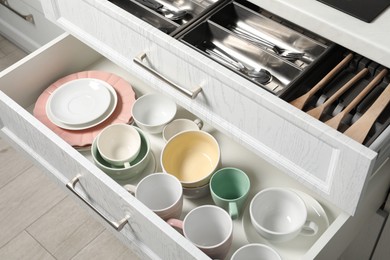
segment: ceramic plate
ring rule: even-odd
[[[329,221],[326,213],[321,205],[314,198],[307,194],[298,190],[292,189],[295,192],[303,199],[307,207],[308,213],[308,217],[313,220],[318,224],[318,230],[317,234],[313,236],[309,236],[299,235],[292,240],[286,242],[278,243],[273,243],[267,240],[257,233],[253,227],[251,223],[249,211],[249,207],[250,203],[249,202],[243,214],[242,220],[243,226],[247,239],[249,243],[261,243],[270,246],[276,250],[280,255],[282,259],[300,259],[322,234],[329,226]]]
[[[35,105],[33,113],[36,118],[71,145],[79,148],[83,147],[87,147],[91,145],[94,139],[104,127],[114,123],[128,123],[132,121],[132,106],[135,101],[135,93],[130,84],[122,78],[112,73],[101,71],[83,71],[66,76],[58,80],[49,86],[39,97]],[[112,86],[117,95],[117,104],[111,115],[107,117],[107,119],[90,128],[76,131],[62,128],[53,123],[48,117],[46,110],[46,105],[48,100],[54,91],[64,84],[71,81],[82,78],[90,78],[102,80]]]
[[[112,92],[116,96],[115,92],[109,84],[100,80],[89,78],[83,78],[67,82],[55,90],[49,98],[46,106],[47,114],[52,116],[53,123],[59,122],[68,125],[84,125],[94,121],[103,115],[109,108],[113,97]],[[112,89],[110,94],[110,89]]]
[[[107,119],[114,111],[117,105],[118,98],[115,90],[111,85],[108,89],[111,101],[108,106],[106,110],[100,116],[93,120],[89,122],[78,124],[73,125],[65,123],[58,121],[46,104],[46,114],[50,121],[54,124],[61,128],[69,130],[81,130],[90,128],[95,126],[101,123]],[[48,103],[50,100],[51,95],[48,100]]]

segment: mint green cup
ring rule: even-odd
[[[230,167],[226,167],[228,168],[223,168],[214,173],[210,181],[210,190],[212,198],[215,204],[220,207],[224,209],[228,212],[232,219],[237,219],[247,199],[249,193],[250,187],[250,181],[248,177],[242,170],[236,168]]]

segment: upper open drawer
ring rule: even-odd
[[[64,28],[124,68],[134,73],[141,79],[174,98],[179,104],[281,169],[288,175],[303,183],[312,190],[350,214],[354,214],[374,169],[380,166],[389,154],[389,128],[385,129],[369,148],[360,144],[292,106],[285,101],[236,73],[203,55],[195,50],[109,2],[100,0],[72,0],[67,2],[59,1],[42,1],[47,16]],[[202,92],[193,100],[170,86],[179,86],[187,93],[192,91],[195,86],[202,86]],[[141,53],[143,54],[136,64],[130,61]],[[95,19],[83,19],[87,15]]]

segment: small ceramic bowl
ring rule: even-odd
[[[164,172],[171,174],[177,177],[185,188],[193,188],[200,187],[209,183],[211,177],[219,165],[220,159],[220,151],[219,144],[213,136],[206,132],[201,130],[195,131],[188,131],[177,134],[168,141],[162,151],[161,156],[161,165]]]
[[[94,162],[97,166],[99,168],[104,172],[115,180],[127,180],[132,178],[142,173],[145,168],[146,168],[150,161],[151,156],[151,147],[149,139],[146,136],[139,128],[135,127],[140,135],[141,139],[141,147],[138,156],[132,161],[132,165],[127,168],[123,166],[122,167],[114,166],[105,161],[101,156],[97,148],[97,139],[96,137],[91,147],[91,152]]]
[[[163,95],[157,94],[147,94],[137,99],[133,106],[132,111],[133,117],[135,122],[141,129],[153,134],[161,133],[163,129],[169,122],[173,120],[174,116],[176,115],[177,107],[175,102]]]

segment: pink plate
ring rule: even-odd
[[[132,119],[132,106],[136,99],[134,91],[129,83],[122,78],[112,73],[101,71],[83,71],[66,76],[58,80],[49,86],[39,97],[36,103],[33,111],[33,115],[44,124],[71,145],[78,148],[86,147],[91,145],[95,137],[99,134],[102,129],[111,124],[118,123],[129,123]],[[50,96],[55,90],[65,83],[79,78],[94,78],[102,80],[110,84],[114,88],[117,93],[118,99],[117,106],[111,116],[99,125],[83,130],[67,130],[59,127],[52,123],[47,116],[46,111],[46,104]]]

